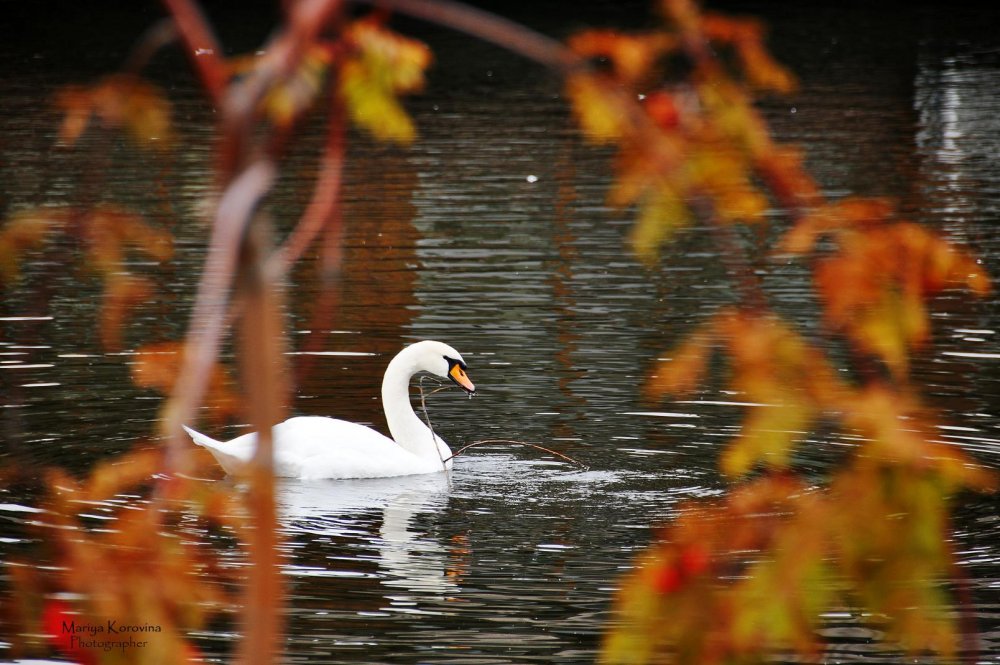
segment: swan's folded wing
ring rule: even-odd
[[[368,427],[347,421],[315,416],[304,416],[290,419],[275,427],[275,474],[306,479],[327,478],[358,478],[412,474],[416,458],[389,438]]]

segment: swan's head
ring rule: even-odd
[[[441,342],[426,340],[411,345],[407,350],[417,354],[416,359],[417,368],[426,371],[443,378],[447,378],[471,395],[477,390],[467,374],[467,366],[461,355],[452,347]]]

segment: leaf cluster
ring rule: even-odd
[[[44,653],[52,648],[81,663],[194,663],[200,655],[187,636],[204,627],[209,619],[229,613],[234,602],[231,590],[238,580],[219,563],[218,553],[203,538],[192,540],[191,529],[219,530],[241,538],[249,526],[240,499],[220,488],[181,479],[154,481],[164,466],[162,449],[143,447],[113,460],[99,464],[82,483],[57,469],[47,472],[48,497],[39,505],[40,518],[32,524],[44,552],[35,553],[49,565],[43,568],[28,560],[13,560],[8,567],[19,603],[13,619],[18,637],[14,647],[23,654]],[[65,630],[67,625],[102,627],[97,641],[120,638],[107,630],[109,620],[115,625],[155,626],[158,631],[140,634],[144,647],[108,650],[71,637],[94,639],[95,635]],[[158,492],[138,503],[133,497],[146,494],[155,483]],[[114,528],[104,528],[104,517],[113,520]],[[91,514],[102,514],[98,523]]]
[[[219,423],[240,414],[265,433],[280,416],[287,393],[279,285],[283,271],[322,234],[339,239],[337,204],[345,118],[381,140],[409,143],[417,133],[399,98],[420,90],[431,53],[423,44],[392,32],[380,11],[354,19],[339,2],[298,3],[270,42],[254,56],[224,59],[202,12],[189,0],[166,0],[175,22],[168,34],[184,42],[219,118],[214,211],[209,255],[187,341],[147,340],[131,354],[133,383],[169,396],[163,411],[162,442],[97,466],[82,483],[59,471],[49,471],[44,483],[47,495],[38,525],[51,567],[37,570],[20,561],[8,566],[19,602],[16,647],[26,653],[43,653],[51,647],[82,663],[185,662],[200,657],[186,637],[238,601],[246,637],[238,657],[248,662],[270,662],[280,646],[282,597],[267,438],[262,436],[245,497],[190,480],[197,468],[180,436],[180,424],[195,420],[196,410]],[[39,206],[9,213],[0,228],[0,286],[25,279],[22,270],[31,257],[68,238],[81,247],[80,270],[97,278],[102,288],[99,329],[103,348],[122,351],[137,308],[156,302],[158,295],[152,276],[134,266],[169,263],[175,250],[173,236],[135,211],[85,200],[76,206]],[[78,149],[87,133],[97,136],[97,152],[119,131],[135,147],[165,158],[177,143],[170,120],[171,106],[161,90],[137,76],[138,66],[163,44],[161,32],[151,31],[129,59],[128,71],[59,90],[53,101],[63,118],[58,137],[63,147]],[[266,216],[258,212],[293,132],[326,99],[330,130],[313,196],[286,249],[270,247]],[[161,626],[148,648],[104,652],[78,648],[61,628],[64,621],[99,625],[108,620]],[[245,580],[232,579],[211,547],[192,542],[183,532],[194,524],[233,532],[253,563]],[[239,395],[217,359],[222,332],[238,321],[243,362]],[[82,511],[95,504],[110,513],[114,529],[93,528]],[[122,493],[145,497],[134,505],[118,507]],[[239,602],[222,583],[243,588]]]
[[[858,604],[885,626],[889,639],[909,653],[955,654],[958,638],[946,588],[954,561],[948,545],[950,499],[960,490],[991,491],[996,478],[957,448],[934,441],[941,418],[924,404],[909,372],[911,356],[930,341],[932,297],[945,289],[963,287],[976,296],[990,292],[990,279],[969,252],[923,226],[897,217],[890,201],[854,198],[828,202],[804,167],[800,151],[776,142],[754,104],[757,94],[791,91],[795,80],[767,54],[759,22],[704,12],[690,0],[662,0],[663,29],[636,35],[594,30],[570,39],[570,47],[593,64],[590,70],[573,75],[566,84],[580,125],[592,141],[616,145],[615,180],[608,197],[615,206],[636,208],[631,243],[638,257],[653,267],[662,245],[697,218],[709,223],[739,290],[740,303],[713,314],[657,362],[644,389],[649,400],[696,395],[706,382],[712,356],[725,358],[728,391],[750,404],[739,432],[721,451],[720,470],[740,485],[719,502],[688,506],[626,579],[618,599],[619,621],[609,629],[601,660],[611,663],[679,662],[690,663],[756,662],[783,651],[813,660],[823,651],[817,633],[824,612]],[[811,272],[825,335],[850,349],[849,358],[834,358],[770,309],[767,296],[751,267],[757,258],[731,256],[742,251],[731,230],[738,225],[772,225],[776,219],[788,219],[771,260],[804,260]],[[854,444],[844,463],[818,487],[798,478],[794,469],[795,453],[819,427],[832,428]]]
[[[764,33],[758,22],[701,12],[687,0],[666,0],[661,7],[672,30],[639,35],[627,35],[608,31],[586,32],[571,38],[569,46],[582,57],[608,66],[571,75],[566,89],[583,131],[594,141],[617,145],[616,179],[608,199],[616,207],[634,206],[638,209],[630,240],[638,256],[652,265],[660,246],[701,213],[725,224],[762,222],[769,203],[759,181],[767,167],[780,169],[783,177],[795,181],[798,162],[776,147],[753,104],[753,91],[786,92],[795,86],[794,78],[768,55],[762,43]],[[716,50],[730,55],[724,59],[715,56]]]

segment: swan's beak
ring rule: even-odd
[[[455,363],[449,371],[449,376],[456,384],[469,393],[470,396],[475,394],[476,388],[469,378],[461,364]]]

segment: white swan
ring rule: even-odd
[[[383,378],[381,394],[386,418],[393,440],[368,427],[342,420],[316,416],[293,417],[273,427],[274,471],[276,475],[307,480],[386,477],[439,472],[451,468],[451,450],[441,438],[433,434],[415,413],[410,403],[409,384],[412,375],[422,371],[449,378],[472,396],[476,388],[466,374],[466,365],[460,354],[447,344],[427,340],[412,344],[398,353],[389,364]],[[185,426],[195,443],[208,449],[227,473],[234,474],[252,458],[256,445],[256,433],[248,433],[227,442],[220,442]]]

